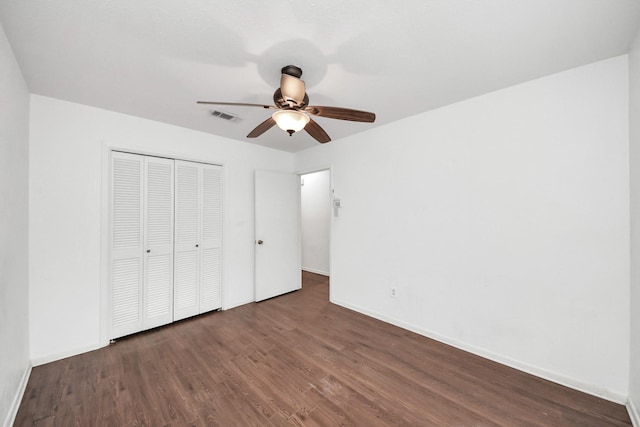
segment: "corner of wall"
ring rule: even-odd
[[[629,400],[626,405],[630,418],[634,427],[640,427],[640,414],[634,404],[633,401]]]
[[[630,221],[631,225],[630,240],[630,249],[631,273],[629,287],[630,296],[629,301],[630,320],[629,385],[627,408],[634,426],[640,427],[640,416],[638,412],[640,401],[640,338],[638,334],[640,330],[640,259],[638,255],[640,251],[640,198],[638,191],[640,187],[640,81],[638,77],[640,69],[640,30],[636,35],[629,52],[628,62],[629,90],[629,116],[630,198]]]
[[[13,424],[17,415],[20,405],[26,389],[31,372],[32,368],[30,363],[27,368],[24,372],[21,379],[5,419],[2,425],[4,427],[11,427]]]

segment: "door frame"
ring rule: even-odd
[[[304,169],[296,172],[299,184],[303,175],[324,171],[329,171],[329,192],[330,202],[332,202],[335,192],[333,178],[333,171],[332,164],[328,166],[310,169]],[[334,262],[333,261],[334,251],[333,247],[334,241],[334,225],[335,215],[332,209],[330,216],[329,233],[329,279],[332,275]],[[301,185],[298,185],[298,218],[299,223],[298,226],[301,231],[302,211]],[[331,286],[329,283],[329,300],[332,301],[332,291]],[[302,242],[300,245],[300,252],[299,257],[302,261]]]
[[[100,268],[99,321],[99,339],[98,348],[106,346],[110,343],[109,334],[111,296],[109,290],[110,286],[111,236],[110,230],[112,225],[110,196],[112,191],[111,184],[112,177],[111,170],[111,152],[124,152],[133,154],[216,165],[222,166],[222,281],[221,288],[222,310],[226,310],[226,292],[228,257],[225,250],[228,223],[227,214],[228,205],[226,188],[227,176],[227,169],[223,162],[206,159],[201,159],[185,156],[179,153],[167,151],[151,150],[123,143],[118,145],[102,141],[101,192]]]

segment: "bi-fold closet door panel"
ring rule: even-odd
[[[191,316],[221,308],[221,286],[222,182],[221,167],[212,165],[175,160],[175,258],[174,307],[174,320],[178,320]]]
[[[199,201],[200,197],[199,190],[201,186],[201,179],[199,169],[196,164],[189,162],[176,161],[175,192],[176,197],[175,212],[175,271],[174,294],[174,319],[179,320],[199,313],[198,303],[200,291],[199,286],[199,275],[200,261],[199,257],[200,217]]]
[[[127,335],[142,330],[143,309],[144,229],[143,222],[144,214],[143,197],[144,157],[126,153],[113,152],[111,159],[111,248],[110,271],[110,334],[111,338]]]
[[[199,305],[200,313],[222,308],[222,214],[223,196],[222,191],[222,166],[203,164],[201,168],[202,174],[202,189],[201,204],[202,208],[201,251],[200,287],[201,291]]]
[[[173,321],[174,250],[174,160],[152,157],[144,157],[145,168],[144,181],[144,242],[145,246],[144,263],[143,330],[163,325]]]
[[[111,161],[112,175],[111,204],[112,208],[111,263],[111,283],[110,294],[111,320],[110,337],[117,337],[166,324],[173,320],[173,239],[174,185],[173,160],[118,152],[113,152]]]

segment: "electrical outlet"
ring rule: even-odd
[[[390,296],[391,298],[395,298],[397,295],[397,289],[394,287],[392,287],[390,291]]]

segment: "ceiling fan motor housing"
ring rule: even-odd
[[[303,106],[306,90],[304,81],[300,79],[302,72],[301,68],[293,65],[286,65],[281,71],[280,88],[274,96],[275,103],[282,108],[298,108]]]

